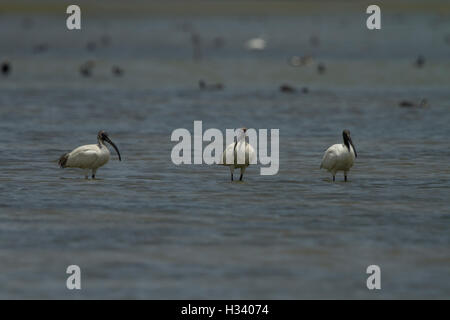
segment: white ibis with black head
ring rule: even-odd
[[[256,159],[256,155],[255,151],[251,145],[245,140],[247,128],[236,129],[237,137],[235,142],[228,145],[224,151],[222,157],[221,165],[229,166],[231,174],[231,181],[233,181],[233,174],[235,168],[240,168],[240,181],[242,181],[244,172],[249,165]]]
[[[85,170],[85,178],[87,179],[89,174],[89,170],[92,170],[92,178],[95,179],[96,172],[98,168],[104,165],[109,161],[110,153],[105,144],[107,141],[116,151],[121,162],[121,155],[116,145],[111,140],[106,132],[100,131],[97,136],[98,144],[84,145],[79,147],[68,153],[61,156],[59,160],[59,164],[61,168],[80,168]]]
[[[330,147],[326,150],[320,167],[328,170],[333,176],[333,181],[335,181],[336,172],[340,171],[344,171],[344,178],[347,182],[347,174],[350,169],[353,165],[354,161],[357,156],[357,154],[351,138],[349,130],[343,130],[343,136],[344,144],[335,144]]]

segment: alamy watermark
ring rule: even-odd
[[[79,6],[77,5],[69,5],[66,10],[66,13],[71,15],[66,19],[66,25],[68,30],[80,30],[81,28],[81,10]]]
[[[68,30],[81,30],[81,8],[77,5],[72,4],[67,7],[66,13],[71,15],[66,19],[66,25]],[[366,25],[369,30],[381,30],[381,8],[377,5],[369,5],[366,10],[366,13],[371,15],[367,18]]]
[[[225,149],[223,135],[221,130],[214,128],[210,128],[203,132],[203,126],[202,121],[194,121],[194,126],[193,139],[190,131],[184,128],[179,128],[174,130],[171,135],[171,141],[179,141],[173,148],[171,154],[171,160],[175,165],[188,164],[222,164],[226,165],[235,164],[261,164],[260,175],[274,175],[278,173],[279,169],[279,129],[270,129],[270,156],[268,148],[268,129],[245,129],[242,136],[242,129],[225,129],[226,147],[248,137],[248,142],[244,141],[254,149],[254,157],[249,157],[247,148],[234,148],[235,152],[224,157],[223,154]],[[204,149],[203,142],[210,142]]]
[[[67,289],[72,290],[76,289],[77,290],[81,290],[81,270],[79,266],[77,265],[69,265],[66,270],[66,273],[71,275],[67,278],[66,283],[66,285]]]
[[[366,285],[369,290],[373,290],[375,289],[380,290],[381,288],[381,268],[377,265],[371,265],[367,267],[366,272],[366,273],[371,275],[367,278]]]

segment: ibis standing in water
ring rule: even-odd
[[[244,173],[249,164],[254,163],[256,158],[256,154],[253,148],[250,144],[246,142],[246,128],[242,128],[237,130],[237,134],[236,141],[228,145],[223,153],[222,158],[222,165],[229,166],[231,174],[231,181],[233,181],[233,174],[235,168],[240,168],[240,181],[242,181]]]
[[[336,172],[340,171],[344,171],[344,178],[347,182],[347,174],[350,169],[353,165],[354,161],[357,156],[357,154],[351,138],[349,130],[343,130],[343,136],[344,144],[335,144],[330,147],[326,150],[320,167],[328,170],[333,176],[333,181],[335,181]]]
[[[92,170],[92,178],[95,179],[96,172],[98,168],[104,165],[109,161],[110,153],[104,142],[107,142],[114,148],[118,155],[120,162],[121,160],[120,152],[117,147],[108,136],[106,132],[100,131],[97,137],[97,144],[86,145],[78,147],[72,151],[61,156],[59,160],[59,164],[61,168],[80,168],[85,170],[85,178],[87,179],[89,174],[89,170]]]

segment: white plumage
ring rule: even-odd
[[[60,157],[59,161],[59,165],[63,168],[80,168],[85,170],[85,177],[88,178],[89,170],[92,170],[92,178],[95,178],[96,172],[98,168],[104,165],[109,161],[110,157],[110,153],[104,142],[106,141],[112,145],[118,154],[120,161],[121,157],[119,151],[115,144],[109,139],[108,135],[104,131],[100,131],[97,138],[98,142],[97,144],[85,145],[79,147],[70,152],[65,154]]]
[[[265,49],[266,47],[266,41],[261,35],[260,37],[252,38],[246,41],[245,45],[248,50],[260,51]]]
[[[357,154],[351,139],[349,130],[344,130],[343,133],[344,144],[337,144],[333,145],[326,150],[324,155],[322,161],[320,168],[327,169],[333,176],[333,181],[335,181],[335,176],[338,171],[343,171],[345,181],[347,181],[347,174],[350,169],[353,165]]]
[[[254,148],[245,140],[247,128],[237,129],[237,137],[236,142],[229,144],[224,151],[222,156],[222,160],[221,165],[229,166],[231,174],[231,181],[233,181],[234,168],[240,168],[240,181],[242,181],[244,173],[246,169],[251,163],[255,163],[256,159],[256,154]]]

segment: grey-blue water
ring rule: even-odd
[[[11,61],[11,74],[0,78],[0,298],[256,298],[450,298],[450,171],[449,167],[450,47],[445,40],[450,28],[449,15],[433,13],[392,14],[384,16],[382,31],[368,32],[364,18],[357,14],[273,16],[248,18],[231,16],[173,17],[90,17],[85,12],[82,31],[67,31],[63,17],[32,14],[9,14],[4,10],[0,20],[0,60]],[[174,166],[169,155],[174,144],[169,137],[176,127],[193,131],[193,120],[203,120],[203,128],[280,128],[280,172],[274,176],[260,176],[258,165],[248,168],[243,182],[230,183],[228,169],[220,166],[192,165]],[[61,154],[83,144],[95,143],[97,131],[106,129],[121,151],[123,162],[119,162],[112,149],[112,160],[98,171],[96,180],[85,180],[77,169],[58,169],[57,160]],[[342,129],[350,128],[358,156],[345,184],[341,173],[333,184],[329,173],[318,170],[323,152],[329,145],[341,142]],[[66,290],[66,267],[75,263],[82,269],[82,291]],[[366,267],[373,264],[381,266],[382,290],[368,291]],[[181,27],[189,25],[201,35],[202,60],[192,61],[191,35]],[[243,45],[247,39],[261,34],[267,38],[267,49],[262,52],[248,52]],[[312,54],[316,61],[310,66],[292,67],[287,62],[291,56]],[[198,79],[225,84],[223,91],[210,92],[198,90]],[[277,89],[283,83],[310,88],[309,93],[284,94]],[[417,103],[425,97],[429,103],[427,108],[400,108],[398,102],[405,99]],[[89,59],[96,63],[91,77],[82,77],[77,68]],[[427,58],[423,68],[416,68],[413,63],[419,54]],[[124,75],[116,78],[110,71],[114,64],[123,68]],[[325,74],[316,73],[317,61],[326,64]],[[311,45],[309,38],[313,33],[321,39],[318,46]],[[222,36],[224,46],[214,47],[213,39]],[[85,49],[88,41],[96,44],[92,52]],[[36,53],[38,44],[46,44],[47,49]],[[107,34],[111,42],[99,40]]]

